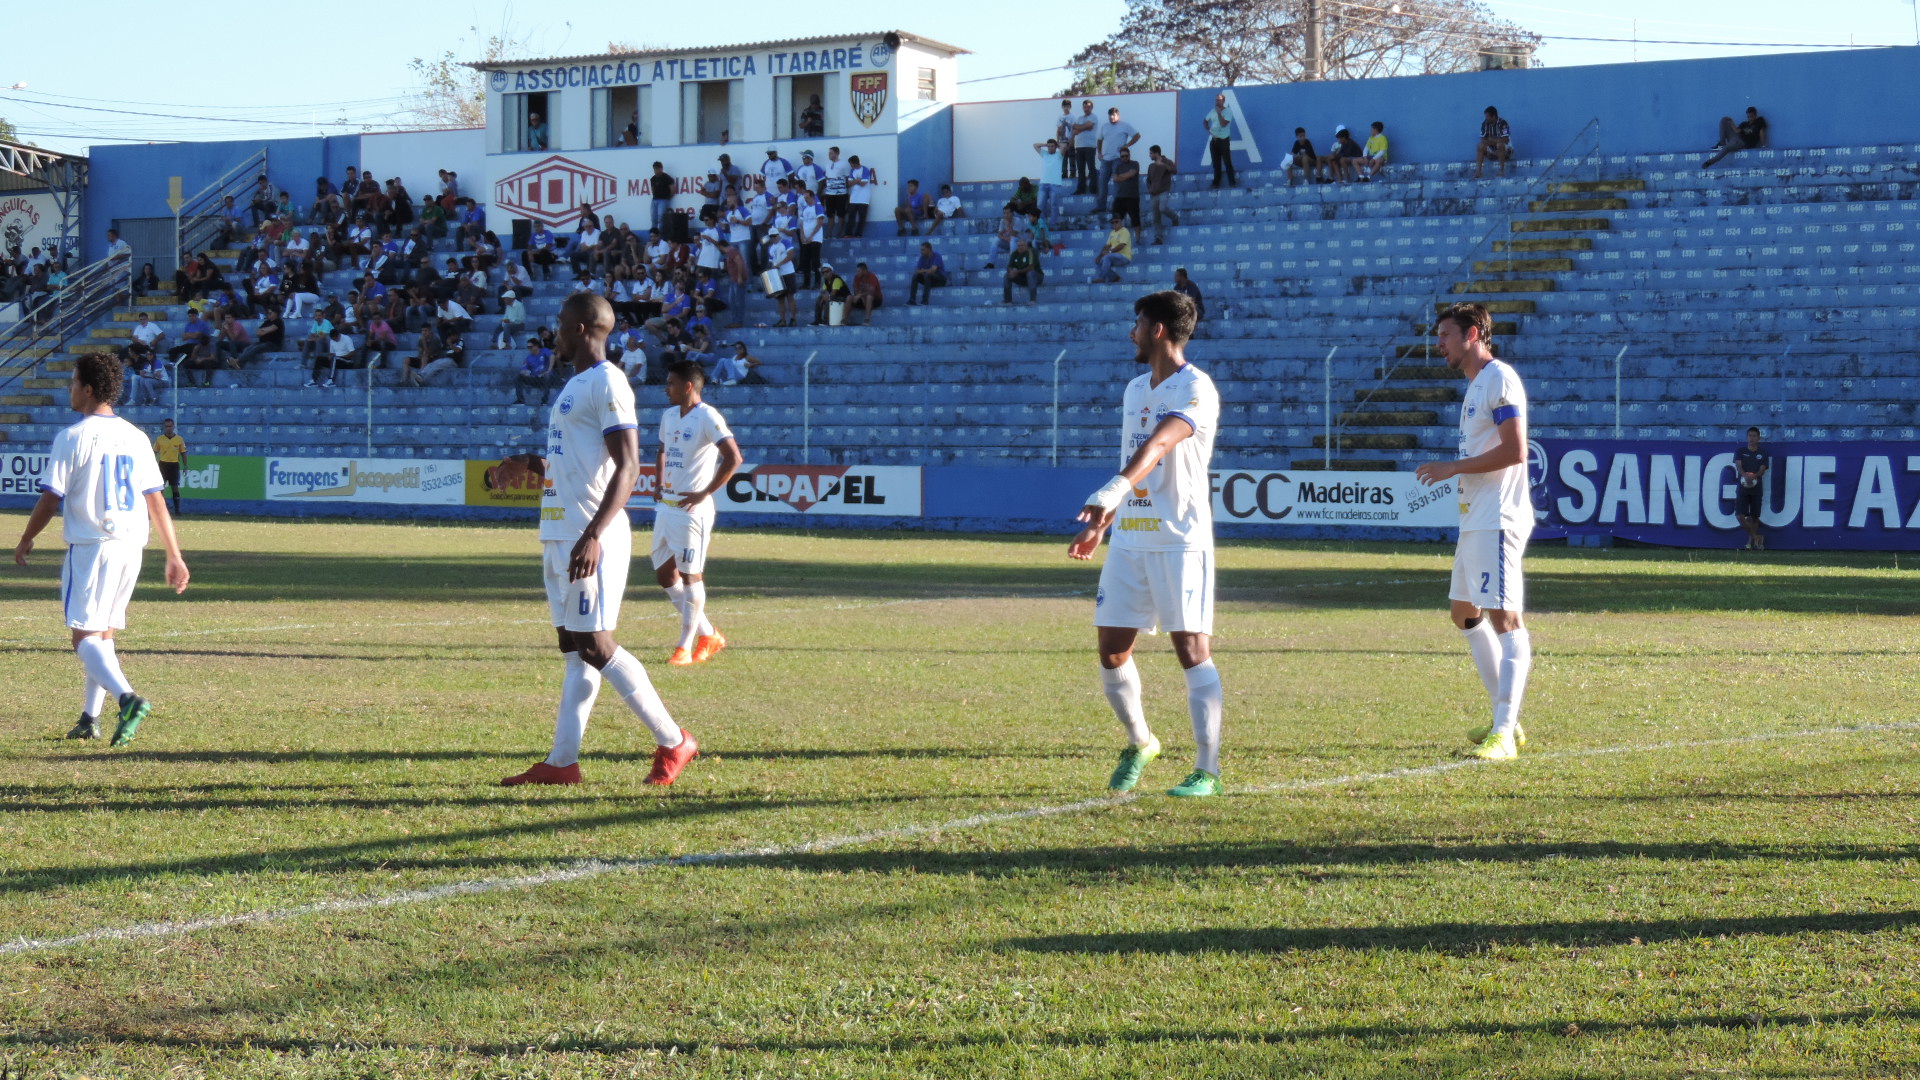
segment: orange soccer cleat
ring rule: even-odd
[[[660,747],[656,749],[651,770],[645,781],[648,785],[667,786],[673,783],[687,763],[698,755],[699,749],[697,741],[683,730],[681,744],[671,748]]]
[[[705,663],[728,645],[727,639],[716,630],[712,635],[703,635],[698,637],[692,655],[692,663]]]
[[[526,784],[559,785],[570,785],[582,783],[578,762],[562,767],[555,767],[543,761],[535,764],[523,773],[506,778],[500,782],[502,786],[516,786]]]
[[[695,662],[692,653],[684,647],[676,647],[669,656],[667,663],[671,666],[689,666]]]

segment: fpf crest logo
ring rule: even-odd
[[[497,207],[526,218],[551,225],[567,225],[577,219],[582,203],[597,211],[614,203],[618,198],[617,178],[559,155],[554,155],[496,182],[494,203]]]

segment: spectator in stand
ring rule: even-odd
[[[186,357],[199,345],[212,345],[213,327],[197,312],[192,312],[180,335],[179,344],[168,351],[170,360],[177,362]]]
[[[1018,245],[1009,257],[1006,271],[1003,280],[1003,304],[1013,304],[1012,291],[1016,284],[1023,285],[1027,290],[1030,303],[1037,302],[1037,288],[1044,280],[1044,273],[1040,264],[1040,254],[1033,246],[1029,238],[1023,235],[1018,241]]]
[[[1203,118],[1203,126],[1206,130],[1213,173],[1211,187],[1217,189],[1221,184],[1223,170],[1229,187],[1237,186],[1237,179],[1232,158],[1232,144],[1231,133],[1235,118],[1226,101],[1226,95],[1221,93],[1216,95],[1214,106]]]
[[[527,350],[516,376],[516,391],[513,404],[534,404],[526,398],[536,389],[540,392],[541,400],[537,407],[545,407],[550,396],[553,355],[549,349],[544,348],[538,338],[528,338],[526,344]]]
[[[703,200],[703,208],[718,208],[723,200],[725,187],[717,166],[708,171],[704,180],[700,182],[699,191]]]
[[[188,355],[176,365],[178,371],[187,373],[178,376],[180,385],[211,389],[213,373],[221,366],[215,341],[207,340],[194,345]],[[198,381],[192,380],[192,372],[202,373]]]
[[[807,191],[819,194],[826,178],[826,169],[815,163],[813,150],[809,149],[802,152],[802,164],[794,170],[789,180],[797,179]]]
[[[920,223],[928,219],[934,211],[932,200],[919,191],[918,179],[909,179],[900,205],[896,207],[895,215],[898,236],[907,236],[910,230],[917,237],[920,233]]]
[[[766,160],[760,165],[760,172],[770,191],[781,181],[788,178],[794,171],[792,163],[780,155],[777,148],[769,146],[766,150]]]
[[[842,305],[842,321],[845,322],[845,305],[852,294],[847,283],[829,263],[821,266],[821,287],[816,299],[813,326],[831,325],[831,306],[837,303]]]
[[[1110,216],[1111,228],[1105,243],[1096,256],[1093,282],[1118,282],[1122,280],[1118,270],[1130,264],[1133,252],[1132,236],[1121,215],[1115,213]]]
[[[648,180],[650,195],[651,226],[655,229],[662,228],[667,214],[671,212],[676,183],[676,179],[667,172],[662,161],[653,161],[652,166],[652,173]]]
[[[664,331],[658,353],[659,361],[664,369],[685,358],[688,349],[692,342],[691,338],[685,331],[679,319],[669,319],[665,321]]]
[[[456,251],[463,251],[482,240],[486,233],[486,221],[485,208],[470,197],[462,197],[460,201],[461,209],[457,217],[458,225],[455,235],[456,243]]]
[[[862,308],[866,314],[865,325],[871,325],[873,310],[883,306],[883,290],[879,278],[872,272],[865,261],[856,263],[856,270],[851,286],[847,322],[851,323],[852,308]]]
[[[221,248],[229,248],[233,246],[233,242],[245,228],[245,210],[238,206],[233,196],[229,195],[224,197],[219,213],[219,221],[215,246]]]
[[[776,301],[777,315],[775,327],[792,326],[796,316],[794,250],[786,241],[781,232],[774,230],[767,233],[765,266],[779,277],[780,285],[778,290],[768,294]]]
[[[335,376],[340,367],[352,368],[357,366],[355,345],[352,337],[338,327],[332,327],[326,334],[324,349],[315,352],[309,380],[305,385],[310,388],[318,386],[331,387],[335,385]],[[324,373],[325,381],[321,381]]]
[[[1749,106],[1746,110],[1746,119],[1736,125],[1731,117],[1722,116],[1719,127],[1719,141],[1713,149],[1718,152],[1701,164],[1705,170],[1738,150],[1763,148],[1769,145],[1769,123],[1757,112],[1757,108]]]
[[[503,280],[500,289],[502,293],[511,290],[521,297],[529,297],[535,295],[534,284],[526,269],[520,262],[510,262],[504,263]]]
[[[797,125],[802,137],[818,138],[824,134],[824,111],[819,94],[810,94],[808,104],[799,112]]]
[[[948,280],[944,259],[934,249],[930,242],[921,242],[920,253],[915,269],[911,273],[908,306],[930,303],[933,288],[946,285]]]
[[[156,404],[160,402],[164,391],[168,385],[168,371],[164,362],[150,349],[141,351],[137,341],[128,347],[124,355],[124,363],[129,374],[134,377],[128,380],[128,400],[131,405]]]
[[[458,335],[462,335],[472,329],[472,318],[466,307],[450,298],[441,301],[435,308],[436,329],[439,336],[444,342]]]
[[[484,232],[480,241],[475,244],[473,258],[477,268],[483,271],[489,271],[501,261],[502,246],[496,234],[490,230]]]
[[[1151,160],[1148,169],[1147,189],[1151,201],[1152,221],[1155,226],[1155,245],[1163,245],[1164,238],[1162,222],[1169,219],[1177,229],[1180,223],[1178,215],[1166,207],[1166,203],[1171,190],[1172,180],[1177,171],[1174,161],[1162,153],[1159,145],[1152,145],[1149,150]],[[1214,186],[1218,187],[1217,177]],[[1229,186],[1234,186],[1230,179]]]
[[[425,387],[433,377],[453,366],[453,362],[446,358],[444,346],[430,324],[420,332],[416,353],[403,361],[401,385],[416,387]]]
[[[1488,105],[1484,111],[1484,117],[1477,146],[1475,178],[1481,178],[1485,160],[1492,159],[1498,163],[1501,177],[1506,175],[1506,165],[1512,159],[1511,129],[1509,123],[1499,116],[1496,106]]]
[[[953,192],[950,185],[942,184],[940,190],[940,196],[935,202],[930,215],[933,223],[928,231],[930,235],[939,231],[942,223],[949,219],[966,217],[964,203]]]
[[[540,223],[532,230],[529,240],[529,247],[521,253],[522,266],[529,270],[538,265],[542,280],[552,280],[552,267],[557,260],[554,235],[546,224]]]
[[[134,278],[132,285],[133,296],[144,297],[160,288],[161,283],[154,269],[154,265],[149,262],[144,265],[138,276]]]
[[[526,138],[526,149],[530,151],[540,151],[548,149],[548,129],[543,117],[538,113],[529,113],[527,117]]]
[[[1057,219],[1066,190],[1064,184],[1056,182],[1065,172],[1071,159],[1070,155],[1062,152],[1058,139],[1049,139],[1042,143],[1034,143],[1033,148],[1040,161],[1038,184],[1038,207],[1050,222]]]
[[[389,354],[398,351],[400,347],[397,336],[390,322],[381,313],[373,316],[367,325],[365,348],[367,356],[367,367],[370,372],[375,369],[384,367]]]
[[[276,193],[265,175],[261,174],[256,179],[255,186],[250,195],[249,211],[256,228],[268,218],[274,215],[276,207]]]
[[[1139,164],[1132,159],[1130,150],[1122,148],[1109,175],[1111,186],[1111,213],[1116,216],[1125,215],[1133,229],[1138,230],[1140,226],[1140,195],[1141,181]]]
[[[443,206],[431,195],[421,195],[420,200],[420,231],[428,237],[436,241],[447,234],[447,208]]]
[[[1332,181],[1350,181],[1357,178],[1359,161],[1364,155],[1363,148],[1352,136],[1347,126],[1338,126],[1335,135],[1335,141],[1324,162]]]
[[[722,153],[718,156],[718,172],[725,186],[740,192],[743,199],[751,192],[746,183],[746,174],[741,167],[733,163],[730,154]]]
[[[120,236],[117,230],[109,228],[106,232],[107,250],[106,258],[117,261],[124,261],[130,263],[132,255],[132,248]]]
[[[1061,112],[1055,121],[1056,125],[1052,141],[1060,152],[1058,171],[1044,176],[1046,182],[1059,181],[1062,187],[1075,179],[1076,171],[1073,149],[1073,99],[1069,97],[1060,100]],[[1043,144],[1035,143],[1036,150]]]
[[[689,342],[685,350],[684,359],[699,365],[704,369],[718,359],[714,352],[714,346],[710,328],[700,327],[688,331]]]
[[[1040,199],[1039,190],[1032,178],[1022,176],[1017,182],[1014,194],[1003,207],[1003,211],[1024,217],[1029,211],[1038,209]]]
[[[386,186],[386,208],[384,220],[388,228],[398,234],[404,234],[412,225],[415,219],[415,213],[410,194],[397,177],[388,180]]]
[[[156,323],[152,322],[147,311],[142,310],[137,314],[136,323],[131,333],[131,342],[128,348],[136,354],[156,354],[161,348],[165,338],[164,329]]]
[[[721,357],[714,362],[714,380],[717,384],[730,386],[742,383],[763,384],[767,381],[756,370],[763,362],[750,354],[744,342],[734,341],[732,355]]]
[[[1075,195],[1096,193],[1098,189],[1098,148],[1099,136],[1097,130],[1100,121],[1094,114],[1094,103],[1090,98],[1082,101],[1082,112],[1072,123],[1072,150],[1076,175]]]
[[[525,332],[526,316],[525,308],[516,292],[509,289],[502,297],[505,305],[502,312],[501,320],[496,336],[495,348],[502,349],[511,348],[511,342]]]
[[[858,238],[863,236],[874,191],[878,184],[876,171],[862,164],[858,155],[853,155],[848,158],[849,168],[848,223],[842,235]]]
[[[804,189],[798,211],[799,237],[799,265],[803,276],[802,288],[818,287],[823,266],[823,248],[828,218],[826,209],[812,189]]]
[[[598,255],[601,239],[601,232],[596,214],[592,219],[583,218],[570,249],[570,264],[576,274],[590,273]]]
[[[1004,210],[991,254],[983,269],[994,269],[997,261],[1009,257],[1014,249],[1016,237],[1025,233],[1024,225],[1016,227],[1014,214],[1010,203],[1008,208]]]
[[[285,333],[285,326],[281,316],[270,307],[263,311],[261,318],[253,331],[256,343],[255,347],[262,355],[284,351]]]
[[[227,313],[222,320],[216,349],[230,369],[241,370],[247,362],[258,357],[266,351],[264,346],[256,341],[253,335],[235,314]]]
[[[1357,170],[1360,181],[1370,181],[1388,164],[1389,141],[1384,132],[1384,122],[1376,121],[1371,124],[1371,134],[1364,148]]]
[[[824,175],[819,189],[828,220],[825,240],[846,236],[849,186],[851,167],[849,162],[842,160],[839,146],[831,146],[828,151],[828,161],[823,168]]]
[[[1113,176],[1121,157],[1121,151],[1130,147],[1140,139],[1138,131],[1122,119],[1119,107],[1110,107],[1107,111],[1107,120],[1097,128],[1097,146],[1100,159],[1096,200],[1099,207],[1110,210],[1109,201]]]
[[[1204,320],[1205,312],[1204,298],[1199,288],[1190,278],[1185,268],[1176,268],[1174,276],[1173,291],[1188,297],[1194,304],[1198,319]]]

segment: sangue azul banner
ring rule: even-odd
[[[1529,470],[1536,515],[1543,527],[1675,546],[1698,547],[1743,547],[1746,537],[1737,520],[1735,453],[1745,443],[1705,444],[1693,442],[1540,439],[1536,443]],[[1920,550],[1920,442],[1786,442],[1761,445],[1770,460],[1763,487],[1761,517],[1769,549]]]

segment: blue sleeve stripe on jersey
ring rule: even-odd
[[[1197,433],[1198,425],[1192,418],[1181,412],[1175,411],[1170,411],[1165,414],[1163,419],[1169,418],[1178,419],[1187,423],[1192,430]]]
[[[1498,424],[1514,419],[1519,415],[1519,409],[1512,405],[1504,405],[1495,409],[1492,414],[1494,422]]]
[[[38,490],[43,493],[53,494],[57,497],[64,498],[64,492],[48,483],[42,481],[38,486]]]
[[[716,439],[714,443],[716,446],[721,443],[732,441],[736,441],[733,434],[730,433],[720,438]]]
[[[155,486],[157,487],[142,490],[143,495],[158,493],[163,491],[163,486]]]
[[[611,434],[618,431],[627,430],[637,430],[638,424],[616,424],[603,429],[603,435]]]

